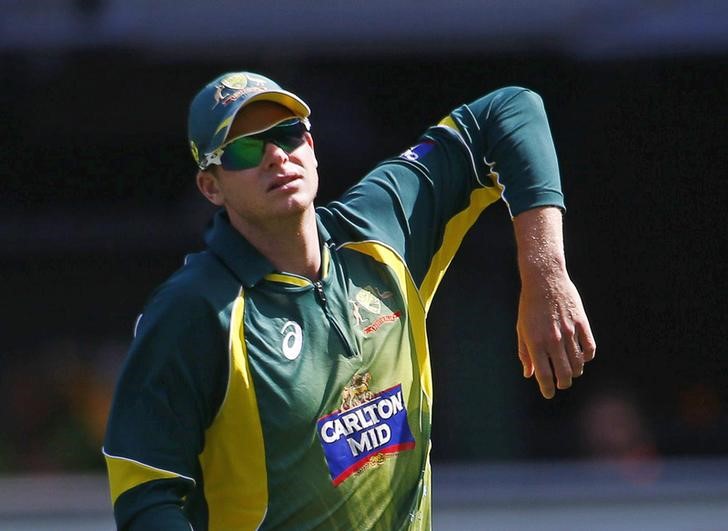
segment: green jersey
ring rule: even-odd
[[[207,249],[187,258],[184,266],[153,293],[141,317],[115,394],[104,448],[117,524],[123,529],[206,530],[285,529],[430,529],[430,438],[433,388],[425,326],[428,308],[439,283],[463,237],[485,207],[503,196],[513,215],[535,206],[563,206],[555,153],[540,98],[528,90],[507,87],[455,110],[401,155],[383,162],[338,200],[316,210],[323,264],[317,281],[278,271],[232,227],[224,213],[219,213],[206,237]]]

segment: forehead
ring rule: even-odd
[[[242,108],[237,114],[228,133],[227,138],[232,139],[239,136],[262,131],[269,128],[283,120],[296,116],[293,111],[282,105],[274,102],[266,101],[257,101],[249,104]]]

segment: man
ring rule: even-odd
[[[358,529],[430,529],[430,426],[433,391],[424,319],[435,291],[462,238],[482,210],[500,197],[506,200],[513,216],[522,286],[518,319],[519,354],[526,378],[534,375],[545,398],[567,387],[594,355],[595,345],[582,304],[565,268],[561,223],[563,204],[556,158],[541,101],[536,94],[521,88],[504,88],[454,110],[402,154],[380,164],[340,199],[324,207],[313,207],[318,185],[317,165],[305,102],[261,75],[245,72],[224,74],[207,85],[192,100],[189,116],[189,143],[198,166],[197,187],[220,210],[206,238],[207,250],[188,257],[184,266],[155,291],[140,317],[111,411],[105,449],[115,514],[120,530]]]

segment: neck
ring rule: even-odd
[[[280,220],[262,225],[254,224],[238,219],[231,218],[231,223],[255,248],[273,264],[277,271],[296,274],[314,280],[318,280],[320,275],[321,257],[320,245],[314,209],[310,207],[302,215],[294,218]]]

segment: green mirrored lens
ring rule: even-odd
[[[263,140],[252,137],[242,137],[232,142],[226,146],[220,160],[224,169],[231,171],[235,171],[252,168],[258,166],[262,160],[264,144]]]
[[[262,161],[265,145],[271,143],[277,145],[287,153],[291,153],[304,143],[304,134],[307,130],[306,126],[300,121],[296,119],[281,124],[261,133],[236,139],[226,146],[221,157],[222,166],[227,170],[236,171],[257,167]]]

